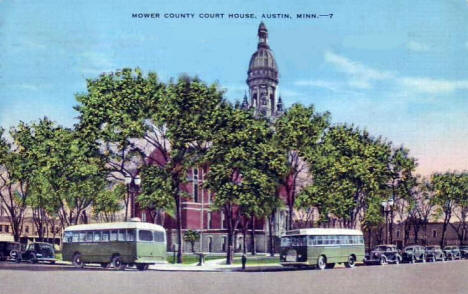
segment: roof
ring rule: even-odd
[[[359,236],[364,234],[360,230],[350,229],[327,228],[326,228],[307,228],[303,229],[300,229],[287,231],[285,235],[359,235]]]
[[[65,231],[81,231],[92,230],[113,229],[147,229],[161,231],[165,231],[164,227],[155,224],[144,222],[115,222],[113,223],[102,223],[86,224],[70,226],[65,229]]]

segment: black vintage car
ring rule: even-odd
[[[468,246],[466,245],[464,245],[460,247],[460,251],[462,258],[468,258]]]
[[[55,252],[54,248],[52,244],[39,242],[33,242],[35,243],[30,243],[26,246],[25,250],[15,250],[11,252],[12,257],[14,257],[15,261],[18,262],[24,261],[28,261],[32,263],[36,263],[41,261],[48,262],[52,264],[56,262],[55,256]]]
[[[377,245],[371,252],[366,254],[364,261],[365,264],[378,264],[382,265],[390,263],[398,264],[403,260],[396,246],[394,245]]]
[[[449,260],[462,259],[460,250],[458,246],[447,246],[443,248],[443,251],[447,260],[451,259]]]
[[[21,246],[20,243],[16,242],[13,242],[4,241],[0,242],[0,261],[4,261],[8,260],[12,258],[11,252],[16,250],[16,251],[20,250]]]
[[[445,261],[445,255],[440,246],[436,245],[429,245],[431,246],[426,246],[425,250],[426,252],[426,257],[427,261],[431,261],[434,262],[439,260],[441,261]]]
[[[403,249],[402,256],[402,261],[405,262],[412,263],[421,262],[425,262],[426,260],[426,256],[425,247],[417,245],[412,245],[414,246],[408,246]]]

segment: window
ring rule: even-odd
[[[433,238],[437,238],[437,232],[438,231],[434,230],[431,232],[433,233],[432,236]]]
[[[208,212],[207,215],[207,228],[210,229],[212,228],[212,217],[211,212]]]
[[[221,212],[221,229],[224,229],[225,227],[225,219],[224,212]]]
[[[64,243],[69,243],[73,241],[72,238],[72,232],[65,232],[63,240]]]
[[[126,230],[122,229],[124,230],[119,230],[118,233],[118,241],[126,241]]]
[[[86,232],[79,232],[79,242],[85,242],[86,240]]]
[[[0,226],[0,232],[4,231],[3,230],[3,226],[1,224]]]
[[[127,241],[135,241],[135,229],[128,229],[127,232]]]
[[[110,238],[109,234],[110,236],[110,232],[108,231],[103,231],[102,234],[102,241],[107,242],[108,242]]]
[[[118,231],[116,230],[112,230],[110,234],[110,241],[117,241],[118,239]]]
[[[400,230],[397,230],[396,233],[396,237],[399,238],[400,238]]]
[[[9,233],[7,232],[9,232],[9,227],[7,224],[5,227],[5,232]]]
[[[92,242],[93,240],[93,233],[91,230],[90,232],[86,232],[86,234],[85,241],[88,242]]]
[[[308,236],[307,241],[307,245],[310,246],[316,245],[317,236]]]
[[[77,232],[72,232],[72,242],[79,242],[79,233]]]
[[[198,192],[199,183],[198,172],[198,168],[193,168],[192,172],[193,178],[193,198],[194,202],[198,202]]]
[[[291,245],[291,237],[282,237],[281,240],[281,245],[282,247],[286,247]]]
[[[157,242],[164,242],[164,232],[155,231],[154,234],[154,241]]]
[[[138,237],[140,242],[141,241],[153,241],[153,235],[151,231],[145,230],[139,230]]]
[[[25,228],[25,232],[28,233],[29,233],[29,226],[26,226]]]
[[[146,216],[146,212],[143,211],[141,215],[141,218],[142,222],[146,222],[147,220]]]
[[[94,236],[93,241],[96,242],[100,242],[101,240],[101,231],[94,231]]]

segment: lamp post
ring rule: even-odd
[[[141,183],[141,179],[138,174],[135,177],[131,176],[126,176],[125,179],[125,183],[130,197],[129,201],[130,211],[130,218],[134,218],[136,213],[135,210],[135,198],[139,191],[139,187]]]
[[[393,205],[394,204],[393,199],[387,199],[389,200],[382,201],[381,205],[382,205],[385,215],[385,242],[387,245],[388,241],[388,231],[389,233],[388,226],[388,215],[391,210],[391,208]]]

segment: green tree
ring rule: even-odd
[[[115,221],[116,217],[115,218],[116,213],[122,210],[123,208],[121,204],[126,194],[126,187],[122,184],[116,184],[112,189],[108,189],[104,190],[97,194],[97,196],[92,205],[94,215],[99,218],[103,218],[105,222],[110,222]]]
[[[453,213],[456,208],[458,201],[466,196],[466,180],[463,175],[464,174],[453,172],[447,172],[445,173],[436,173],[431,176],[431,181],[434,192],[434,196],[433,200],[437,207],[437,215],[444,217],[440,244],[442,247],[445,243],[446,228],[451,220]]]
[[[266,120],[255,119],[251,113],[236,109],[225,103],[214,118],[217,122],[216,126],[211,132],[211,145],[204,158],[205,162],[211,165],[205,181],[205,187],[216,192],[213,205],[213,210],[221,210],[224,214],[227,227],[227,253],[226,260],[227,264],[232,264],[234,235],[243,216],[264,216],[270,214],[271,210],[278,202],[275,194],[278,187],[278,178],[286,172],[286,156],[270,142],[274,133]]]
[[[200,237],[200,233],[197,231],[192,230],[188,230],[184,232],[184,240],[185,242],[189,242],[191,245],[191,249],[193,253],[195,252],[194,247],[195,242],[199,241]]]
[[[304,159],[305,155],[312,152],[317,146],[326,129],[329,125],[329,113],[322,114],[316,113],[313,106],[306,107],[300,104],[294,104],[291,108],[287,109],[285,113],[276,121],[274,126],[275,130],[274,140],[281,151],[287,155],[288,159],[289,172],[280,178],[280,183],[283,188],[286,195],[286,203],[288,208],[287,229],[292,229],[294,205],[296,200],[297,193],[304,187],[298,183],[299,175],[304,175],[307,171],[307,167]]]
[[[313,179],[313,184],[305,188],[298,197],[298,207],[311,206],[316,207],[320,215],[320,222],[328,221],[330,216],[339,219],[343,226],[353,228],[365,215],[365,209],[370,206],[370,201],[376,197],[385,198],[388,193],[387,185],[389,181],[388,163],[391,155],[391,145],[380,138],[374,138],[366,131],[362,131],[352,126],[338,125],[328,129],[318,147],[310,151],[306,156]]]

